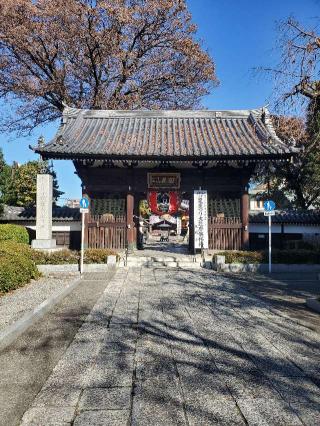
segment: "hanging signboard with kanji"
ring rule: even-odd
[[[148,173],[148,188],[151,189],[156,189],[160,190],[163,189],[170,190],[179,189],[180,187],[180,173]]]
[[[207,191],[203,190],[195,190],[194,193],[194,248],[197,249],[202,249],[200,248],[207,249],[208,247],[208,210],[207,195]]]

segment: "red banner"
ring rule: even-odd
[[[160,216],[164,214],[175,214],[178,210],[179,198],[177,192],[164,192],[150,191],[148,197],[149,205],[151,212]]]

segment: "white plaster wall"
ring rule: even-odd
[[[268,225],[266,224],[249,224],[249,232],[254,233],[268,233]],[[281,225],[272,225],[272,232],[275,233],[281,233]]]
[[[81,231],[81,222],[68,223],[66,222],[53,222],[52,231],[54,232],[58,232],[77,231]],[[34,225],[30,225],[32,226],[27,225],[26,227],[33,230],[36,230],[36,226]]]

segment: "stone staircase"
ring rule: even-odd
[[[148,268],[165,267],[185,269],[198,269],[202,267],[201,260],[200,256],[171,256],[165,255],[167,256],[128,256],[127,261],[127,267],[139,267],[143,266]],[[125,266],[122,260],[119,266]]]

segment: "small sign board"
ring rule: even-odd
[[[84,214],[89,212],[89,199],[84,197],[80,199],[79,205],[80,203],[80,212],[82,213],[82,217],[81,236],[81,249],[80,268],[80,273],[82,276],[83,271],[84,255],[84,236],[85,220],[85,216]]]
[[[180,173],[148,173],[148,188],[151,189],[155,189],[159,190],[164,189],[168,190],[171,189],[179,189],[180,187]]]
[[[80,203],[80,209],[88,209],[89,207],[89,200],[87,198],[83,197],[84,198],[81,198],[79,205]]]
[[[269,239],[268,237],[269,259],[269,273],[273,272],[272,271],[272,247],[271,241],[272,237],[271,224],[271,216],[275,216],[275,210],[276,206],[274,201],[270,200],[266,200],[264,203],[264,216],[268,216],[268,231]]]
[[[275,210],[276,206],[274,202],[275,201],[269,200],[268,200],[264,202],[264,210],[266,211],[270,211]]]

